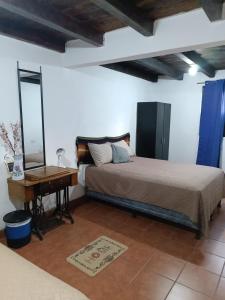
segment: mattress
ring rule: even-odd
[[[85,187],[86,183],[85,184],[86,176],[86,169],[91,165],[89,164],[82,164],[79,166],[78,177],[78,182],[81,186]]]
[[[106,164],[100,167],[90,166],[86,169],[85,179],[88,190],[108,195],[147,203],[180,213],[186,216],[201,230],[202,234],[206,235],[208,230],[208,224],[211,215],[224,195],[224,174],[221,169],[191,164],[180,164],[161,160],[137,157],[133,157],[131,162],[122,164]]]
[[[0,277],[0,300],[55,300],[59,299],[72,300],[89,300],[86,296],[79,291],[47,273],[23,258],[2,244],[0,244],[0,264],[1,268]]]

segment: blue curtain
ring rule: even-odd
[[[197,164],[216,167],[219,167],[221,146],[223,138],[224,127],[225,119],[225,80],[219,80],[215,81],[207,81],[203,89],[202,106],[200,122],[199,138],[199,142],[197,160]]]

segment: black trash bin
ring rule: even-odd
[[[23,210],[17,210],[6,214],[3,218],[6,226],[5,229],[5,233],[7,241],[7,245],[12,248],[19,248],[24,246],[30,242],[31,238],[31,222],[32,218],[30,213]]]

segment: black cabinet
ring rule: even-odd
[[[168,160],[169,145],[170,125],[171,104],[155,102],[141,102],[137,104],[137,119],[136,142],[136,155],[143,157],[154,158]]]

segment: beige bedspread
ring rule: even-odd
[[[190,164],[179,164],[160,160],[137,157],[132,157],[133,162],[121,164],[106,164],[100,167],[88,167],[86,170],[86,185],[89,190],[106,194],[111,196],[115,196],[148,203],[156,205],[160,207],[176,211],[185,215],[196,225],[200,225],[202,233],[206,235],[208,228],[208,222],[212,213],[224,195],[224,172],[220,169]]]
[[[3,300],[88,300],[88,298],[79,291],[47,273],[34,265],[9,249],[5,246],[0,243],[0,299]]]

